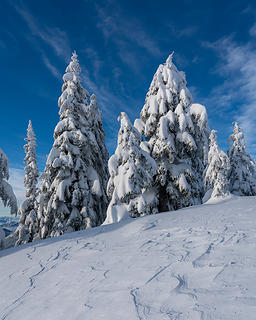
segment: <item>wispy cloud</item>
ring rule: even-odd
[[[219,62],[217,66],[215,66],[215,72],[224,78],[223,83],[212,90],[210,96],[213,97],[207,100],[206,104],[216,105],[216,110],[225,112],[229,110],[236,110],[233,113],[233,121],[237,120],[244,129],[249,147],[252,148],[255,137],[256,115],[256,50],[254,41],[249,41],[248,43],[240,44],[234,40],[234,36],[228,36],[230,37],[223,38],[213,43],[204,43],[203,45],[208,48],[214,50],[219,58]]]
[[[57,69],[51,63],[44,50],[42,46],[37,47],[39,42],[33,41],[33,36],[50,47],[56,55],[67,62],[71,54],[70,46],[67,34],[62,30],[56,27],[52,27],[41,24],[35,19],[33,15],[27,7],[21,2],[21,5],[16,5],[18,4],[11,1],[9,3],[19,16],[23,19],[30,31],[30,36],[28,38],[36,47],[36,49],[40,51],[42,60],[45,65],[55,77],[59,78],[59,73]]]
[[[250,28],[249,32],[252,37],[255,37],[256,35],[256,23]]]
[[[71,50],[70,50],[68,38],[65,32],[59,29],[59,28],[40,25],[38,23],[31,13],[30,13],[29,9],[24,6],[22,7],[15,4],[12,4],[17,13],[23,18],[30,30],[33,35],[38,37],[52,48],[57,55],[65,59],[66,59],[70,56]]]
[[[116,6],[115,11],[110,10],[109,12],[101,7],[97,6],[97,10],[100,20],[97,26],[102,32],[107,40],[119,41],[121,39],[126,39],[145,49],[150,53],[157,56],[160,55],[160,51],[158,45],[148,33],[144,30],[139,21],[135,20],[127,20],[127,19]]]
[[[103,65],[103,60],[99,58],[98,52],[92,47],[87,47],[87,48],[81,51],[81,52],[85,52],[90,62],[93,66],[93,72],[94,78],[97,78],[101,68]]]
[[[160,56],[161,52],[158,44],[154,38],[149,34],[139,21],[134,18],[127,18],[122,12],[115,2],[115,10],[111,7],[101,7],[96,4],[96,9],[98,17],[99,22],[97,24],[98,29],[102,32],[103,36],[106,43],[111,42],[116,46],[117,52],[119,56],[123,63],[131,67],[136,73],[140,68],[137,59],[135,47],[143,49],[152,56]]]
[[[59,79],[61,76],[60,72],[58,70],[50,61],[47,57],[46,55],[42,54],[42,58],[44,63],[48,69],[53,75],[54,76]]]
[[[177,38],[186,37],[188,37],[194,35],[198,30],[198,26],[190,26],[183,28],[178,28],[177,26],[171,25],[170,24],[169,28],[173,36]]]

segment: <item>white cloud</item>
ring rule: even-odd
[[[233,36],[223,38],[213,43],[204,43],[204,46],[214,50],[219,58],[219,63],[215,67],[214,73],[215,72],[224,78],[223,83],[212,90],[210,99],[206,99],[205,104],[216,105],[216,111],[222,112],[233,111],[233,119],[230,119],[230,122],[234,121],[238,121],[240,125],[245,131],[247,142],[251,150],[255,139],[256,113],[256,50],[255,45],[252,40],[247,43],[241,44],[235,41]]]

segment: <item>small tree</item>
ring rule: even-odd
[[[229,141],[233,143],[228,150],[228,154],[230,162],[230,170],[228,175],[230,186],[230,192],[240,196],[251,196],[256,195],[256,178],[255,163],[251,157],[246,150],[246,146],[242,129],[238,125],[236,121],[234,124],[233,134],[230,136]]]
[[[109,179],[107,191],[111,201],[108,207],[106,223],[111,223],[120,221],[128,216],[132,217],[136,217],[157,212],[157,200],[153,186],[153,178],[156,172],[156,164],[149,154],[140,147],[141,139],[141,135],[132,125],[126,113],[122,112],[119,117],[121,124],[118,136],[118,145],[114,155],[110,158],[109,163],[110,181]]]
[[[0,148],[0,198],[3,202],[4,206],[8,206],[11,210],[11,214],[17,215],[17,200],[15,195],[11,186],[6,180],[10,179],[9,178],[8,158],[7,157],[4,152]]]
[[[20,206],[18,213],[19,213],[20,217],[19,225],[14,234],[18,237],[16,244],[17,245],[24,243],[31,242],[38,232],[37,206],[37,196],[38,170],[36,158],[36,139],[34,131],[30,119],[27,130],[27,136],[24,140],[28,143],[24,147],[26,155],[24,161],[26,164],[24,171],[25,171],[24,185],[26,189],[26,200],[24,200]]]
[[[223,151],[219,149],[217,142],[216,131],[212,129],[210,136],[210,146],[208,156],[208,164],[204,176],[204,180],[206,195],[207,198],[214,197],[221,197],[229,194],[228,187],[228,177],[227,179],[228,172],[229,168],[230,170],[230,165],[228,157]]]

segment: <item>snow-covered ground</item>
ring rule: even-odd
[[[38,319],[128,320],[139,319],[165,320],[184,319],[229,319],[256,320],[256,196],[243,198],[232,198],[219,203],[204,205],[173,212],[154,215],[69,234],[58,238],[40,241],[32,244],[6,250],[0,251],[0,318],[9,320]]]

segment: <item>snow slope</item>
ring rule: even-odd
[[[256,320],[256,197],[229,198],[221,203],[210,204],[184,209],[174,212],[158,214],[69,234],[53,239],[48,239],[0,252],[0,318],[9,320],[38,319],[134,320],[204,319],[237,319]]]

